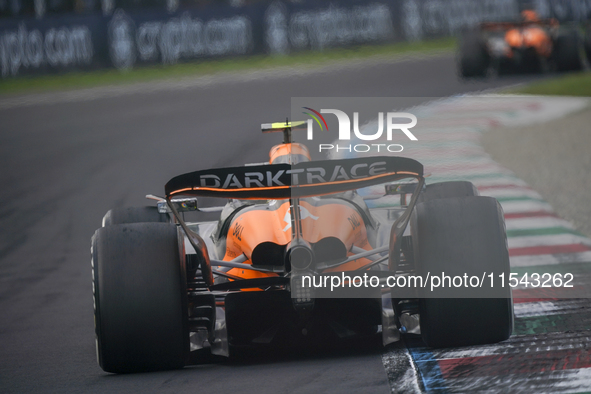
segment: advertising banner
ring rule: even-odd
[[[174,12],[159,11],[152,9],[129,11],[117,9],[109,15],[94,15],[82,16],[67,14],[40,19],[28,18],[4,18],[0,20],[0,69],[2,78],[25,74],[110,67],[129,69],[140,64],[169,64],[208,58],[264,54],[279,55],[302,51],[320,51],[326,48],[424,39],[457,35],[462,29],[484,21],[518,20],[521,8],[533,6],[542,18],[554,17],[562,21],[580,22],[588,19],[591,9],[591,0],[575,0],[567,2],[556,0],[540,0],[527,4],[522,0],[399,0],[281,1],[277,0],[236,7],[221,3],[199,8],[180,8]]]
[[[20,74],[51,72],[57,70],[80,69],[88,69],[99,66],[103,67],[108,66],[103,49],[106,45],[106,32],[103,17],[99,16],[77,17],[69,16],[65,17],[43,19],[39,20],[32,18],[17,20],[1,20],[0,25],[0,70],[3,78]]]

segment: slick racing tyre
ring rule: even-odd
[[[561,72],[574,71],[578,71],[582,69],[582,61],[580,53],[579,38],[577,31],[573,30],[565,31],[559,34],[554,43],[554,52],[553,54],[555,61],[557,71]]]
[[[481,276],[492,273],[496,277],[502,273],[509,277],[509,261],[502,209],[494,198],[474,196],[431,200],[418,204],[411,220],[411,233],[417,272],[424,277],[431,275],[463,276],[464,274]],[[513,307],[510,288],[500,288],[499,284],[493,293],[496,298],[450,298],[438,297],[436,292],[430,292],[427,288],[419,302],[420,327],[423,341],[430,347],[443,347],[466,346],[500,342],[510,337],[513,325]],[[473,293],[466,293],[471,297]]]
[[[490,63],[490,58],[485,45],[481,38],[479,29],[474,29],[463,32],[460,38],[459,49],[459,75],[464,78],[485,77]]]
[[[478,196],[480,194],[474,184],[468,181],[450,181],[446,182],[440,182],[428,185],[422,190],[418,198],[417,203],[429,201],[436,199],[440,199],[456,197]],[[414,255],[412,247],[412,242],[403,241],[402,250],[406,261],[414,261]],[[400,299],[392,299],[393,305],[398,305]]]
[[[450,181],[448,182],[441,182],[428,185],[426,187],[421,193],[418,199],[417,203],[428,201],[435,199],[440,199],[444,198],[457,197],[478,196],[479,194],[478,190],[471,182],[465,181]]]
[[[105,372],[125,373],[182,368],[189,353],[189,341],[184,247],[176,225],[164,223],[139,223],[107,226],[98,229],[92,239],[92,265],[95,326],[98,363]]]
[[[115,208],[108,211],[103,218],[102,226],[105,227],[105,226],[121,224],[141,223],[150,222],[162,222],[164,223],[169,222],[169,218],[168,214],[163,214],[159,213],[157,207],[149,206],[144,206],[142,207]]]

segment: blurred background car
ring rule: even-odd
[[[518,72],[578,71],[582,69],[583,63],[581,56],[581,41],[577,27],[572,25],[562,26],[554,18],[542,20],[534,10],[528,9],[521,12],[521,21],[495,22],[483,22],[475,28],[464,31],[461,37],[459,45],[460,56],[459,69],[461,77],[484,77],[491,68],[499,74]]]

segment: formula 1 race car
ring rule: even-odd
[[[480,196],[471,182],[455,181],[426,185],[422,165],[411,158],[381,156],[335,160],[311,161],[307,147],[292,141],[291,132],[303,128],[303,122],[263,124],[263,132],[283,132],[284,141],[271,149],[269,163],[197,171],[173,177],[165,186],[165,197],[146,196],[155,200],[155,206],[111,209],[103,218],[103,225],[93,234],[91,247],[97,360],[104,371],[119,373],[179,368],[192,363],[195,351],[228,356],[234,348],[331,340],[339,344],[349,338],[382,335],[384,345],[399,340],[402,333],[420,334],[427,345],[434,347],[465,346],[501,342],[511,335],[513,324],[513,306],[510,288],[488,286],[489,278],[509,274],[509,260],[502,209],[494,198]],[[468,296],[424,285],[402,286],[412,277],[427,284],[434,275],[482,279]],[[197,198],[224,198],[224,205],[202,207]],[[321,283],[334,285],[334,278],[340,278],[336,289],[322,287]],[[198,220],[207,215],[217,215],[217,220]],[[361,283],[369,274],[371,286]]]
[[[490,69],[496,70],[498,74],[513,73],[555,71],[561,72],[581,70],[583,65],[581,57],[581,41],[576,28],[561,27],[555,19],[541,20],[533,10],[524,10],[521,15],[523,20],[515,22],[482,22],[478,27],[467,30],[462,33],[459,44],[459,70],[460,76],[465,78],[486,76]]]

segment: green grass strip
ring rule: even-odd
[[[569,74],[543,81],[528,84],[527,86],[521,87],[507,91],[509,93],[517,93],[537,95],[550,95],[573,96],[591,96],[591,73],[587,72],[578,72]]]
[[[245,57],[228,58],[216,60],[201,60],[173,65],[160,65],[140,66],[128,71],[121,71],[113,69],[108,69],[86,72],[72,72],[55,75],[24,76],[0,80],[0,94],[50,91],[57,90],[85,88],[108,85],[117,85],[160,80],[169,80],[225,73],[293,67],[317,67],[350,60],[365,60],[373,58],[377,59],[392,56],[417,53],[427,53],[439,50],[450,50],[455,47],[455,39],[447,38],[417,42],[409,42],[380,45],[370,45],[346,48],[338,48],[321,51],[309,51],[280,56],[256,55]]]

